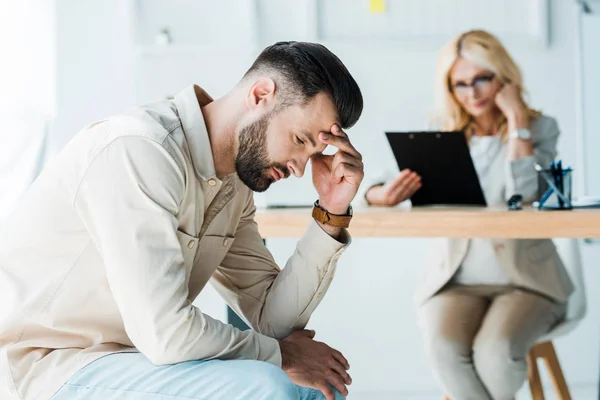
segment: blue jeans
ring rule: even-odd
[[[53,396],[52,400],[177,400],[302,400],[325,399],[321,392],[311,389],[296,386],[281,369],[265,362],[248,360],[230,360],[190,361],[172,365],[156,366],[140,353],[117,353],[100,358],[80,370]],[[345,398],[336,391],[336,400]]]

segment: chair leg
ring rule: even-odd
[[[555,392],[557,393],[559,400],[571,400],[570,393],[552,342],[546,342],[535,346],[537,357],[542,358],[549,372]]]
[[[545,400],[542,384],[537,363],[537,358],[533,349],[527,354],[526,358],[528,369],[528,379],[532,400]]]

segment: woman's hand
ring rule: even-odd
[[[382,206],[394,206],[401,202],[411,198],[416,191],[421,188],[421,177],[416,173],[408,169],[405,169],[396,177],[390,180],[383,185],[375,186],[370,189],[369,190],[366,195],[367,200],[371,205]]]
[[[527,107],[521,96],[520,88],[516,85],[508,82],[496,95],[495,100],[496,104],[502,113],[506,116],[508,124],[508,130],[511,131],[520,128],[528,128],[528,112]]]

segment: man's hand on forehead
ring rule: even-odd
[[[361,154],[352,145],[347,134],[335,123],[329,132],[320,132],[318,136],[321,143],[331,146],[337,150],[332,154],[317,154],[312,158],[313,182],[320,196],[319,203],[328,211],[334,214],[344,214],[352,201],[364,176],[364,167]]]

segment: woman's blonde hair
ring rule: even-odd
[[[493,72],[501,82],[516,84],[520,89],[523,98],[526,92],[523,85],[521,71],[500,41],[494,35],[482,30],[471,30],[456,37],[443,48],[438,59],[435,87],[437,112],[435,118],[436,122],[446,130],[464,130],[468,140],[470,139],[474,122],[473,117],[465,111],[456,99],[451,88],[450,72],[458,58],[463,58],[475,63]],[[499,131],[505,138],[507,131],[507,122],[504,116],[498,127]],[[532,109],[526,105],[531,119],[540,115],[539,111]]]

